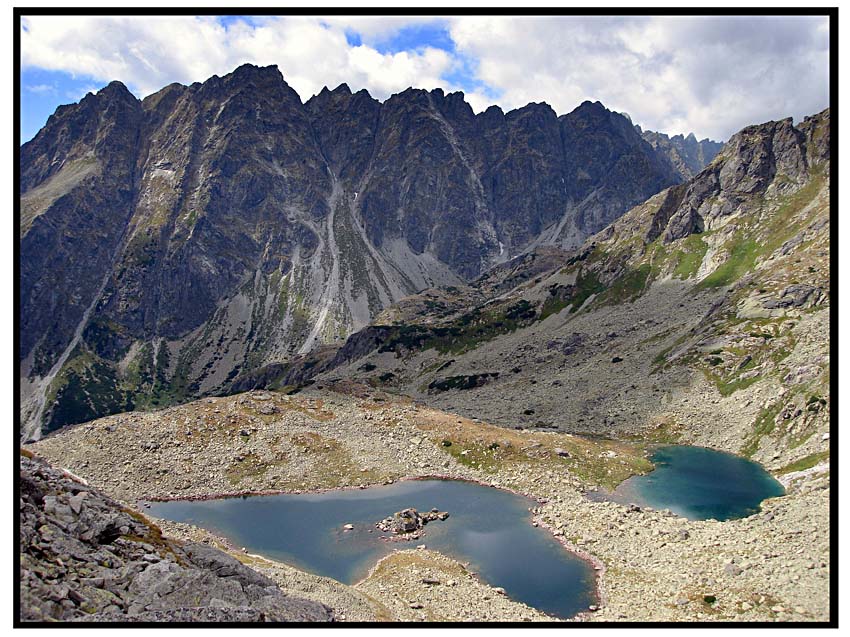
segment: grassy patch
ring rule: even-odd
[[[628,271],[619,277],[610,285],[606,291],[600,294],[599,299],[600,304],[604,305],[620,303],[630,300],[640,295],[643,291],[648,281],[651,271],[651,266],[646,262],[635,269]]]
[[[744,389],[752,385],[763,378],[759,375],[754,375],[747,377],[734,377],[728,380],[722,378],[717,376],[709,375],[714,382],[720,394],[725,397],[730,395],[737,391]]]
[[[687,237],[681,241],[680,245],[683,249],[678,250],[673,254],[676,261],[676,265],[673,271],[673,276],[680,279],[687,279],[692,277],[698,272],[708,248],[702,236],[698,234],[694,234]]]
[[[94,355],[81,345],[77,346],[73,356],[66,364],[50,386],[45,404],[53,405],[48,422],[44,425],[44,434],[70,424],[75,424],[132,409],[133,405],[131,398],[120,386],[113,367]]]
[[[394,326],[392,333],[379,351],[401,354],[406,351],[425,350],[433,348],[442,353],[461,353],[475,348],[480,344],[529,324],[537,318],[537,312],[530,302],[522,299],[510,305],[494,309],[486,308],[476,308],[453,321],[447,325],[435,327],[416,325]]]
[[[185,566],[185,562],[177,555],[170,541],[164,536],[160,527],[149,520],[142,513],[126,507],[121,507],[121,510],[138,522],[145,526],[146,530],[144,535],[140,536],[130,535],[121,536],[130,541],[146,543],[151,545],[158,549],[160,554],[169,553],[174,557],[178,564]]]
[[[666,421],[658,423],[652,427],[643,430],[639,433],[633,434],[626,434],[622,436],[623,439],[634,441],[638,443],[667,444],[675,444],[681,442],[682,431],[683,427],[679,424]]]
[[[226,471],[225,474],[231,484],[238,487],[244,480],[257,478],[263,476],[268,470],[270,465],[262,460],[254,454],[250,453],[242,456],[242,461],[234,461]]]
[[[579,310],[588,298],[604,291],[605,287],[599,280],[596,274],[592,271],[587,271],[583,269],[578,274],[574,285],[554,288],[551,292],[551,296],[542,304],[540,315],[540,321],[560,312],[568,306],[572,306],[573,313]]]
[[[758,449],[761,438],[773,432],[775,428],[775,419],[781,408],[781,404],[777,403],[762,410],[756,420],[751,437],[749,439],[741,449],[741,454],[746,457],[751,457]]]
[[[552,433],[522,433],[490,425],[440,416],[439,419],[426,417],[417,423],[418,427],[431,433],[434,444],[461,464],[493,474],[519,467],[540,467],[552,475],[564,470],[590,485],[600,485],[611,489],[630,476],[650,471],[653,465],[645,458],[645,445],[607,439]],[[566,451],[569,455],[565,458],[554,451],[559,448]]]
[[[808,455],[780,469],[776,474],[781,475],[804,470],[811,468],[815,466],[824,460],[828,459],[830,455],[829,450]]]
[[[290,478],[288,487],[327,488],[341,486],[365,485],[383,482],[391,476],[371,468],[364,471],[354,460],[345,446],[338,440],[322,436],[314,432],[303,432],[290,436],[293,452],[309,462],[302,474]]]
[[[452,390],[468,390],[482,386],[499,377],[498,371],[494,373],[487,373],[467,375],[452,376],[444,379],[439,379],[435,380],[428,385],[429,391],[436,392],[442,392]]]
[[[697,289],[723,287],[731,284],[753,268],[757,257],[761,254],[762,248],[755,240],[738,236],[732,240],[731,245],[727,244],[728,255],[725,261],[713,272],[697,284]]]
[[[798,232],[805,225],[806,219],[794,219],[819,193],[825,182],[825,177],[821,169],[813,168],[812,177],[807,185],[787,197],[783,198],[775,211],[768,220],[759,223],[769,231],[760,235],[758,241],[754,236],[754,230],[745,228],[738,231],[725,245],[729,253],[727,259],[711,274],[698,284],[698,289],[723,287],[731,284],[753,268],[759,256],[770,254]]]

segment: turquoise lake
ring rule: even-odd
[[[413,480],[365,489],[309,494],[256,496],[199,501],[151,502],[149,511],[154,516],[206,528],[253,552],[350,585],[363,578],[379,559],[396,549],[411,549],[421,544],[464,562],[488,584],[504,588],[509,597],[557,617],[568,618],[598,602],[595,595],[595,572],[591,565],[563,548],[548,530],[532,526],[530,508],[536,506],[535,500],[498,489],[464,481],[442,480]],[[380,538],[388,536],[374,528],[375,523],[408,506],[424,512],[434,508],[450,513],[448,520],[429,522],[420,541],[390,542]],[[345,524],[354,524],[354,530],[344,531]]]
[[[784,495],[784,487],[760,465],[742,457],[705,448],[689,446],[665,446],[656,450],[651,458],[656,468],[648,474],[630,478],[617,487],[610,499],[623,503],[633,503],[658,509],[668,509],[681,516],[694,520],[715,519],[720,521],[748,516],[758,512],[762,501],[768,498]]]

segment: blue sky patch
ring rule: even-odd
[[[430,47],[444,50],[451,53],[455,53],[455,45],[444,23],[440,21],[429,23],[418,23],[404,27],[392,34],[389,38],[375,42],[374,47],[378,52],[384,54],[388,53],[393,54],[401,51],[414,50]]]
[[[345,34],[346,40],[349,45],[353,47],[357,47],[362,45],[362,39],[359,33],[351,29],[346,29]]]
[[[95,92],[103,87],[105,83],[86,76],[73,76],[65,72],[44,70],[35,68],[28,68],[21,71],[20,97],[21,105],[21,143],[28,141],[38,132],[58,106],[78,102],[88,92]]]

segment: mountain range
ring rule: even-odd
[[[230,74],[187,86],[172,84],[140,101],[117,81],[75,104],[59,107],[35,138],[20,148],[21,339],[19,353],[25,439],[63,425],[122,410],[154,407],[221,390],[239,375],[304,354],[324,343],[339,343],[404,297],[429,287],[464,284],[493,267],[547,246],[572,250],[635,205],[667,187],[681,182],[711,156],[714,146],[689,155],[681,144],[651,142],[625,117],[591,101],[560,117],[544,102],[506,112],[494,106],[476,115],[461,93],[409,89],[380,103],[363,90],[352,93],[345,84],[302,102],[275,67],[244,65]]]
[[[832,152],[830,108],[804,118],[756,122],[721,143],[644,130],[595,101],[559,116],[545,103],[475,114],[461,94],[409,89],[382,102],[342,85],[302,102],[275,67],[247,66],[187,87],[175,83],[140,101],[118,82],[56,111],[39,134],[20,149],[20,395],[21,615],[24,621],[326,621],[527,621],[548,618],[431,547],[394,551],[351,586],[255,553],[195,524],[144,517],[151,502],[348,489],[366,489],[420,478],[469,480],[532,497],[522,516],[589,562],[599,597],[573,620],[823,622],[831,611],[831,498]],[[772,486],[732,519],[712,520],[700,501],[707,490],[734,499],[764,477]],[[711,479],[697,489],[669,477],[665,453],[688,449],[716,460],[688,460],[687,472]],[[329,535],[339,548],[374,531],[373,522],[353,513]],[[655,502],[632,479],[645,480],[675,497]],[[717,471],[717,457],[770,475]],[[491,534],[493,527],[476,517],[477,533]]]
[[[828,109],[795,125],[790,118],[747,127],[730,138],[712,162],[687,182],[670,187],[640,203],[575,249],[540,248],[493,268],[467,284],[425,290],[389,308],[340,346],[326,346],[283,363],[269,365],[237,377],[225,394],[259,388],[294,391],[307,384],[326,385],[356,381],[417,400],[446,411],[522,429],[556,429],[579,434],[680,440],[728,449],[764,463],[819,459],[828,436],[830,271],[830,114]]]

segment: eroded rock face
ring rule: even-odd
[[[796,128],[790,118],[748,127],[733,136],[724,146],[713,162],[686,184],[669,189],[653,221],[646,240],[652,240],[661,235],[666,244],[696,232],[714,229],[723,225],[725,219],[765,193],[769,189],[796,188],[808,182],[812,171],[829,160],[830,114],[827,110],[807,118]]]
[[[21,457],[19,509],[20,518],[21,602],[18,615],[23,622],[68,621],[153,621],[186,622],[221,621],[333,621],[333,611],[322,604],[284,595],[274,582],[221,551],[202,544],[184,544],[164,538],[157,527],[137,513],[125,509],[111,499],[40,460]]]
[[[644,141],[626,118],[590,101],[560,118],[547,104],[534,104],[506,113],[494,107],[476,116],[462,94],[409,89],[380,103],[364,91],[324,90],[304,105],[276,68],[245,65],[230,74],[187,86],[173,84],[140,101],[118,82],[76,104],[59,108],[42,131],[21,149],[21,361],[24,438],[37,438],[42,431],[131,408],[149,407],[223,390],[236,376],[304,354],[320,344],[336,342],[365,325],[391,303],[429,286],[458,284],[534,245],[573,247],[636,204],[680,179],[665,159]]]

